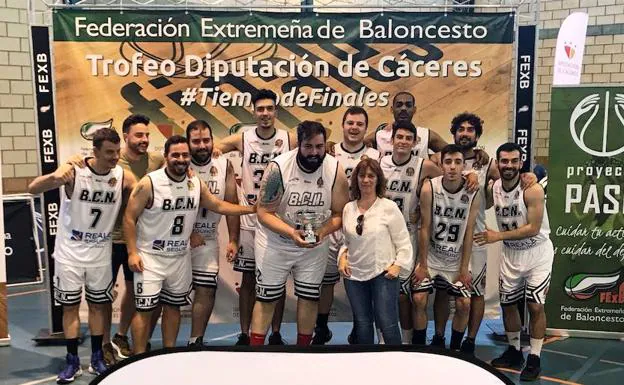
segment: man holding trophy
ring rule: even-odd
[[[255,238],[256,260],[256,292],[257,300],[254,307],[251,326],[251,345],[263,345],[276,302],[285,292],[288,275],[292,272],[295,288],[295,293],[298,298],[297,315],[298,336],[296,345],[305,346],[311,344],[318,308],[318,303],[323,276],[325,272],[329,244],[327,236],[341,227],[343,209],[348,199],[348,187],[346,175],[334,157],[325,157],[326,129],[319,122],[303,121],[297,128],[299,143],[297,148],[275,158],[266,168],[259,193],[257,211],[259,223]]]

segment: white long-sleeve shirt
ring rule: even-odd
[[[411,271],[414,265],[413,249],[410,240],[410,236],[403,216],[396,203],[386,198],[377,198],[373,204],[364,214],[362,236],[356,233],[357,219],[361,214],[357,206],[357,201],[351,201],[344,207],[342,229],[345,239],[344,247],[348,248],[348,262],[351,269],[350,279],[358,281],[367,281],[381,274],[389,265],[394,264],[401,267],[405,271]]]

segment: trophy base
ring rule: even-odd
[[[309,244],[314,244],[318,242],[318,236],[315,234],[308,234],[304,237],[304,241]]]

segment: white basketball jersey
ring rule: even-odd
[[[471,207],[477,192],[469,193],[463,185],[457,192],[450,192],[445,189],[442,183],[443,176],[439,176],[430,180],[432,190],[431,229],[428,258],[428,265],[435,269],[447,271],[455,271],[459,269],[463,246],[464,237]]]
[[[332,192],[338,168],[338,163],[332,155],[326,155],[321,166],[315,172],[309,173],[302,171],[296,160],[298,149],[294,149],[274,159],[274,161],[279,167],[284,188],[284,193],[276,213],[277,216],[292,227],[297,227],[295,221],[298,212],[312,212],[323,213],[331,210]],[[259,223],[256,233],[256,239],[266,246],[275,247],[289,251],[295,251],[299,248],[290,238],[286,238],[266,228]]]
[[[429,159],[429,129],[422,127],[416,127],[417,131],[416,144],[412,150],[412,154],[425,159]],[[392,138],[392,130],[386,130],[385,128],[377,131],[375,135],[376,148],[380,152],[381,156],[391,155],[393,151]]]
[[[217,158],[213,158],[206,164],[202,165],[198,165],[192,162],[190,167],[199,178],[205,182],[210,192],[220,200],[224,199],[226,184],[226,180],[228,161],[224,156]],[[194,231],[202,235],[205,240],[216,240],[218,226],[222,215],[204,208],[200,208],[194,227]]]
[[[55,243],[54,258],[59,262],[78,267],[98,267],[105,266],[111,263],[112,244],[112,231],[121,206],[124,174],[121,166],[116,166],[106,174],[98,174],[88,166],[83,168],[74,167],[75,176],[72,195],[69,199],[65,192],[61,191],[62,198],[60,210],[60,222]]]
[[[270,161],[280,155],[289,151],[289,136],[286,130],[277,129],[272,137],[264,139],[257,135],[257,129],[242,132],[243,152],[242,171],[242,181],[243,199],[240,204],[244,206],[254,205],[260,190],[260,184],[265,170]],[[246,215],[241,217],[241,228],[247,230],[255,230],[257,222],[256,214],[251,215]]]
[[[336,144],[335,149],[335,154],[334,156],[338,162],[344,169],[348,180],[350,181],[351,174],[354,169],[360,161],[363,156],[366,156],[375,160],[379,160],[380,156],[379,151],[372,148],[366,147],[363,143],[361,148],[354,152],[350,152],[343,147],[343,142]]]
[[[189,239],[195,223],[199,207],[201,186],[199,178],[195,176],[191,178],[186,177],[180,182],[173,180],[166,172],[166,167],[152,172],[147,175],[151,179],[153,196],[151,206],[144,209],[137,221],[137,248],[144,253],[168,256],[184,256],[189,249]]]
[[[524,198],[524,191],[521,186],[519,180],[515,187],[510,191],[505,191],[502,185],[502,179],[498,179],[493,186],[493,196],[495,212],[498,225],[500,231],[507,231],[519,228],[527,224],[528,213]],[[545,205],[544,209],[541,227],[538,234],[534,236],[518,240],[504,240],[503,243],[507,248],[518,250],[527,250],[537,246],[545,241],[549,239],[550,227]]]
[[[486,166],[480,166],[475,160],[475,158],[469,158],[464,161],[464,171],[471,171],[473,170],[477,173],[479,185],[480,205],[474,229],[474,233],[480,233],[486,230],[486,213],[485,215],[487,201],[486,197],[487,185],[487,174],[489,169],[493,162],[492,157]],[[483,245],[479,246],[477,243],[473,243],[473,250],[487,249],[487,245]]]
[[[364,155],[378,161],[380,157],[380,153],[373,148],[367,147],[363,144],[361,148],[354,152],[350,152],[344,148],[343,143],[341,142],[335,145],[335,158],[345,171],[349,185],[351,182],[351,176],[353,171]],[[337,246],[336,249],[343,243],[343,235],[341,230],[339,230],[329,235],[332,247]]]
[[[414,212],[419,204],[418,191],[418,186],[423,164],[424,162],[422,158],[414,156],[410,156],[409,160],[403,164],[397,165],[392,158],[392,155],[386,155],[380,160],[380,165],[386,179],[386,191],[385,196],[395,202],[403,214],[409,231],[412,233],[416,230],[413,224],[410,223],[410,214]]]

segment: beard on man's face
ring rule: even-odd
[[[314,171],[319,168],[323,161],[326,154],[321,155],[317,155],[303,156],[299,153],[297,157],[301,166],[308,171]]]
[[[192,158],[196,163],[201,164],[206,163],[210,158],[212,153],[212,149],[211,148],[209,149],[202,149],[191,151],[191,154]]]

